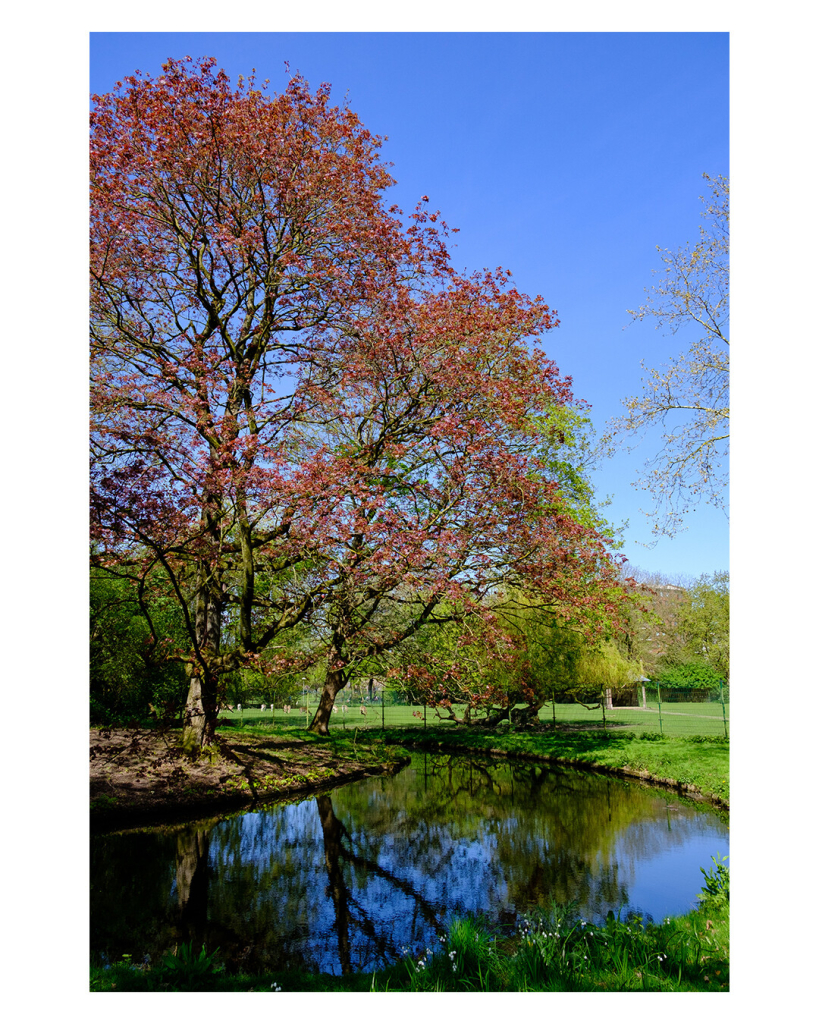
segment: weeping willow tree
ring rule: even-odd
[[[642,663],[625,658],[614,643],[609,641],[592,650],[583,651],[575,666],[574,685],[570,690],[576,694],[581,692],[593,697],[602,696],[608,689],[614,693],[633,690],[636,681],[642,674]]]

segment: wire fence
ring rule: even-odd
[[[670,688],[647,683],[633,688],[571,695],[557,693],[539,710],[538,719],[545,726],[566,730],[627,730],[673,736],[710,736],[729,737],[729,687],[721,685],[711,690]],[[398,727],[433,728],[455,724],[446,709],[403,702],[394,694],[382,693],[350,702],[340,698],[333,709],[330,726],[335,729],[382,729]],[[317,701],[306,696],[301,704],[272,706],[263,704],[239,705],[221,709],[220,720],[253,726],[269,724],[282,727],[305,728],[315,715]],[[517,704],[499,727],[515,729],[519,725],[515,711],[522,712],[527,705]],[[463,719],[466,707],[454,705],[452,709],[458,719]],[[479,724],[483,715],[473,712],[472,721]]]
[[[556,727],[560,725],[577,728],[593,726],[606,729],[627,729],[673,736],[721,736],[729,739],[730,711],[729,688],[723,685],[709,690],[698,689],[668,688],[652,684],[636,687],[633,700],[628,700],[632,693],[604,691],[595,703],[568,701],[557,697],[539,712],[541,722],[549,721]]]

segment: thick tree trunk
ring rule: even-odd
[[[207,685],[201,672],[197,672],[194,667],[189,666],[189,686],[184,715],[182,742],[183,751],[190,756],[196,755],[201,749],[214,744],[217,716],[217,706],[215,685]]]
[[[189,687],[184,716],[182,746],[187,756],[195,756],[201,749],[214,743],[218,712],[217,703],[216,680],[207,669],[205,660],[205,666],[200,662],[187,665]],[[218,655],[220,649],[222,596],[219,581],[214,575],[206,576],[204,569],[200,568],[195,617],[195,624],[198,647],[205,657]]]
[[[324,737],[329,734],[329,723],[336,696],[344,687],[346,683],[342,669],[327,670],[324,686],[317,710],[308,730]]]

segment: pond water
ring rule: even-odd
[[[476,911],[507,926],[555,901],[577,901],[582,915],[596,923],[610,911],[655,920],[692,910],[712,855],[729,853],[728,827],[722,815],[665,791],[598,775],[520,763],[501,763],[455,756],[418,754],[399,775],[359,781],[318,797],[175,828],[92,837],[91,845],[91,942],[93,955],[112,961],[129,952],[135,963],[189,941],[215,949],[230,967],[255,971],[291,968],[336,974],[376,968],[429,945],[452,917]]]

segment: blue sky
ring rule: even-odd
[[[729,36],[725,32],[567,33],[158,33],[91,33],[90,92],[105,92],[137,68],[154,75],[168,56],[214,56],[232,79],[253,69],[278,92],[287,84],[286,62],[312,85],[329,82],[338,103],[346,98],[370,131],[388,137],[382,151],[397,181],[389,197],[407,211],[425,194],[452,227],[460,228],[451,256],[457,269],[508,266],[520,290],[541,294],[559,314],[561,325],[545,339],[545,351],[573,381],[576,396],[591,403],[591,418],[598,429],[621,410],[621,399],[640,390],[641,359],[654,366],[683,350],[687,335],[664,336],[649,324],[631,324],[627,310],[639,306],[660,262],[655,247],[674,248],[696,240],[706,185],[701,174],[729,174]],[[728,523],[723,513],[701,506],[688,517],[688,531],[650,547],[651,528],[639,510],[649,499],[630,485],[652,448],[649,439],[632,456],[622,452],[594,475],[598,495],[613,498],[606,517],[618,524],[626,521],[624,554],[641,569],[691,577],[728,567]]]

